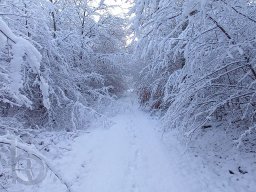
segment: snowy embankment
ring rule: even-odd
[[[69,183],[73,192],[206,192],[210,191],[217,192],[221,191],[230,192],[238,192],[248,191],[233,185],[219,177],[210,171],[196,158],[186,152],[185,147],[179,144],[175,137],[169,139],[170,143],[170,148],[166,147],[163,143],[159,130],[160,122],[152,118],[148,114],[141,111],[135,99],[128,97],[118,103],[119,106],[111,120],[114,123],[109,127],[93,127],[87,132],[77,137],[71,147],[65,152],[63,157],[54,160],[53,164],[60,172]],[[65,187],[57,182],[53,182],[48,176],[41,185],[33,189],[38,192],[53,191],[60,192],[65,191]]]

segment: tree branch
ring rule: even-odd
[[[228,33],[217,21],[207,14],[208,18],[215,23],[218,28],[223,32],[228,39],[232,40],[231,36],[228,34]]]
[[[11,38],[5,33],[0,29],[0,31],[6,38],[10,40],[14,43],[16,43],[16,41]]]
[[[246,15],[242,13],[232,6],[228,5],[225,1],[221,0],[219,1],[223,2],[226,6],[228,6],[233,10],[240,15],[241,15],[246,18],[255,23],[256,23],[256,20],[253,19],[247,15]]]

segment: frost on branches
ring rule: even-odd
[[[39,85],[42,96],[44,107],[49,108],[49,100],[48,85],[40,73],[40,69],[41,55],[36,49],[33,45],[26,40],[20,37],[15,36],[3,20],[0,17],[0,21],[1,49],[4,51],[9,51],[8,53],[10,57],[8,59],[10,60],[5,61],[2,58],[1,65],[1,102],[12,105],[20,106],[24,105],[29,108],[32,108],[33,103],[24,92],[25,90],[25,86],[29,84],[28,80],[24,74],[30,73],[36,77],[33,84]],[[4,52],[1,53],[4,54]]]
[[[254,130],[249,128],[255,126],[256,97],[255,92],[256,73],[255,64],[256,46],[255,42],[256,18],[256,9],[255,2],[244,0],[232,1],[221,0],[193,1],[187,0],[183,1],[151,0],[137,0],[135,10],[137,16],[134,24],[139,37],[139,41],[136,52],[138,60],[143,60],[144,64],[138,83],[141,104],[153,110],[163,111],[166,124],[166,129],[177,128],[187,137],[195,137],[203,131],[213,129],[217,126],[221,126],[232,139],[242,141],[250,134],[256,135]],[[255,141],[247,139],[247,144]]]
[[[5,140],[9,136],[19,141],[19,150],[36,155],[28,149],[35,143],[38,147],[42,148],[47,138],[38,144],[38,137],[49,130],[69,132],[74,135],[77,130],[85,129],[95,122],[108,125],[108,120],[101,112],[117,98],[121,96],[126,88],[125,81],[127,75],[122,68],[126,62],[122,57],[129,55],[126,51],[126,19],[109,14],[103,0],[97,5],[91,1],[49,0],[40,0],[36,1],[26,0],[0,0],[0,121],[0,158],[5,157],[8,161],[9,140]],[[68,190],[69,185],[49,166],[49,168]],[[1,179],[0,188],[3,180],[12,178],[9,174],[0,175]],[[6,171],[6,165],[2,168]],[[49,138],[49,143],[53,142]]]
[[[15,117],[27,127],[35,128],[42,127],[53,129],[59,129],[69,131],[88,127],[93,119],[102,118],[102,114],[99,113],[105,105],[110,103],[115,98],[121,95],[126,87],[124,81],[126,74],[123,72],[121,58],[126,55],[125,48],[126,41],[125,30],[126,21],[122,18],[111,15],[100,4],[92,6],[86,1],[53,0],[45,1],[15,0],[15,2],[8,0],[2,0],[0,4],[1,9],[0,13],[6,24],[1,20],[1,25],[2,33],[0,34],[1,46],[0,52],[1,56],[1,107],[3,108],[2,117]],[[10,29],[17,34],[13,34]]]

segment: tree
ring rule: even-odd
[[[120,95],[124,89],[124,78],[121,69],[118,65],[118,56],[120,51],[125,49],[124,44],[124,39],[125,35],[123,26],[125,21],[120,18],[111,17],[107,12],[101,12],[102,7],[100,4],[94,8],[86,1],[74,0],[42,0],[38,2],[27,0],[17,0],[13,1],[5,0],[0,3],[4,8],[1,14],[10,27],[19,36],[33,43],[42,56],[39,71],[42,76],[40,80],[45,82],[48,86],[49,91],[47,108],[42,102],[45,102],[42,96],[44,89],[35,86],[35,81],[38,75],[29,73],[21,79],[26,77],[26,83],[20,83],[20,88],[23,84],[24,89],[22,92],[31,102],[32,107],[24,106],[22,102],[17,108],[10,108],[5,111],[5,115],[9,116],[12,112],[25,122],[26,126],[38,127],[36,126],[46,127],[71,131],[89,126],[91,117],[102,116],[94,110],[99,107],[99,103],[109,103],[116,95]],[[6,59],[3,61],[7,68],[10,58],[8,54],[9,47],[5,47],[1,54],[5,54]],[[99,22],[94,18],[99,16]],[[65,119],[71,119],[68,124]]]
[[[227,121],[236,131],[236,140],[249,127],[255,127],[255,121],[254,113],[255,109],[255,96],[254,92],[255,72],[254,59],[255,51],[253,31],[255,30],[255,7],[252,2],[244,0],[229,2],[224,0],[214,1],[181,1],[171,2],[163,0],[157,1],[142,1],[137,1],[136,10],[137,17],[136,24],[138,29],[139,41],[138,48],[136,52],[143,56],[144,62],[147,64],[141,74],[139,85],[139,92],[141,95],[141,102],[163,111],[165,120],[168,124],[167,128],[178,128],[187,136],[191,136],[201,132],[204,128],[215,122],[219,122],[225,125]],[[243,127],[239,129],[236,127]]]

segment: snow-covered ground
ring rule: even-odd
[[[127,97],[118,102],[118,107],[115,111],[115,115],[111,119],[112,123],[110,127],[100,126],[94,127],[75,138],[74,142],[66,146],[66,152],[62,153],[61,158],[56,158],[52,163],[55,167],[69,184],[73,192],[237,192],[250,191],[250,189],[237,187],[208,169],[200,160],[189,153],[187,153],[186,148],[179,143],[174,135],[168,139],[168,145],[164,144],[163,140],[159,131],[160,122],[152,117],[148,114],[140,110],[135,98],[131,97]],[[54,182],[53,176],[49,176],[38,186],[34,186],[30,189],[39,192],[54,191],[59,192],[66,191],[66,187],[56,180]],[[56,145],[65,146],[65,140]]]

